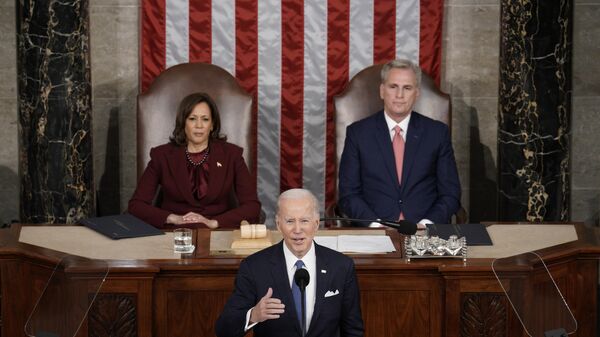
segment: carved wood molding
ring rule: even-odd
[[[137,306],[136,308],[137,299],[135,294],[119,294],[111,293],[105,294],[98,294],[88,315],[88,336],[93,337],[133,337],[137,336]]]
[[[460,336],[463,337],[508,337],[507,330],[507,304],[504,294],[484,293],[464,293],[461,297]]]

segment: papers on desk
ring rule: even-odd
[[[396,250],[389,236],[385,235],[341,235],[337,236],[316,236],[315,240],[318,244],[343,253],[359,253],[368,254],[387,253],[396,251]]]

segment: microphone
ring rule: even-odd
[[[298,269],[297,269],[294,275],[294,281],[299,288],[302,293],[304,292],[306,287],[309,283],[310,281],[310,277],[308,271],[304,268],[300,268]]]
[[[302,301],[301,299],[302,317],[302,336],[306,336],[306,320],[305,287],[310,283],[310,278],[309,274],[307,270],[303,268],[296,269],[294,276],[294,280],[295,284],[299,287],[301,293]]]
[[[341,221],[364,222],[370,223],[373,222],[377,222],[385,226],[396,229],[400,234],[407,235],[414,235],[418,229],[417,224],[411,222],[407,220],[392,221],[376,219],[359,219],[339,217],[327,217],[325,218],[321,218],[320,221]]]

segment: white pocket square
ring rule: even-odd
[[[331,290],[326,292],[324,296],[325,298],[337,295],[339,294],[339,290],[336,289],[335,292],[331,291]]]

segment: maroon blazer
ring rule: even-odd
[[[183,215],[189,212],[194,212],[218,221],[220,227],[240,227],[240,220],[247,220],[251,223],[256,223],[259,219],[261,205],[257,196],[255,178],[251,176],[242,156],[243,149],[235,145],[220,140],[211,140],[210,144],[208,187],[206,195],[198,201],[193,196],[184,147],[178,146],[169,143],[151,149],[149,162],[128,205],[128,211],[135,216],[157,227],[162,228],[166,227],[165,222],[169,214]],[[159,207],[152,205],[159,185],[162,193],[162,202]],[[204,227],[204,224],[195,224],[190,227]],[[232,206],[237,200],[237,206]]]

